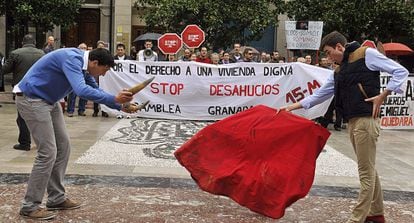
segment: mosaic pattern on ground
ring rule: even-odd
[[[78,164],[93,164],[134,166],[151,167],[180,167],[173,154],[182,144],[201,129],[212,122],[173,120],[145,119],[140,118],[132,120],[125,119],[121,120],[114,126],[75,162]],[[316,174],[327,176],[344,176],[357,177],[356,169],[357,171],[356,163],[352,160],[338,152],[327,144],[317,160]]]

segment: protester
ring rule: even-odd
[[[44,48],[43,49],[44,53],[46,54],[52,52],[54,49],[54,44],[55,40],[53,36],[49,36],[46,43],[45,44]]]
[[[243,61],[243,57],[240,51],[241,51],[241,47],[240,43],[234,43],[233,46],[233,50],[230,52],[232,52],[230,56],[230,61],[233,63],[241,62]]]
[[[263,63],[268,63],[269,61],[267,57],[267,54],[264,50],[262,53],[261,51],[260,57],[260,61],[258,62]]]
[[[130,56],[132,60],[136,60],[137,56],[137,51],[135,46],[131,46],[130,51]]]
[[[303,57],[298,57],[296,60],[296,62],[306,63],[306,59]]]
[[[305,56],[305,63],[311,65],[313,65],[312,58],[312,56],[308,54],[308,55]]]
[[[222,59],[220,60],[220,64],[227,64],[231,63],[230,59],[230,55],[229,52],[224,52],[223,55]]]
[[[209,58],[208,51],[207,47],[204,47],[204,46],[200,48],[200,54],[197,58],[196,61],[198,62],[210,64],[212,63],[211,59]]]
[[[210,56],[210,58],[212,62],[212,64],[217,65],[219,64],[220,58],[219,54],[217,53],[212,53]]]
[[[281,56],[280,55],[278,63],[285,63],[286,61],[285,57]]]
[[[328,99],[335,94],[336,99],[336,108],[342,111],[343,117],[349,121],[350,140],[356,153],[360,183],[360,190],[357,203],[347,223],[356,223],[372,221],[375,222],[385,222],[383,203],[383,196],[379,178],[375,168],[376,150],[376,144],[379,134],[379,114],[381,105],[389,94],[393,91],[399,94],[403,92],[402,85],[406,80],[409,72],[403,67],[394,61],[386,57],[375,49],[366,47],[360,47],[359,43],[355,42],[348,43],[345,37],[337,31],[334,31],[325,36],[322,40],[320,49],[330,58],[335,62],[340,64],[339,68],[335,71],[336,75],[331,75],[323,86],[312,95],[307,97],[301,101],[280,109],[290,111],[301,108],[307,109]],[[388,72],[392,77],[384,90],[380,94],[380,72]]]
[[[109,50],[98,48],[89,52],[74,48],[66,48],[51,52],[36,62],[21,81],[14,87],[13,91],[16,95],[16,104],[19,112],[28,125],[38,149],[38,153],[29,178],[27,189],[20,212],[23,217],[41,220],[53,219],[57,215],[49,210],[66,210],[79,208],[81,204],[68,198],[63,183],[70,152],[70,143],[59,100],[73,90],[80,97],[104,104],[112,108],[130,113],[137,111],[137,105],[127,103],[133,99],[132,93],[128,91],[121,91],[116,96],[108,94],[102,90],[89,86],[86,82],[95,82],[92,76],[97,77],[106,73],[114,64],[114,60]],[[47,210],[40,207],[46,188],[48,195],[46,206]],[[84,73],[88,71],[87,80],[85,80]]]
[[[73,114],[75,110],[75,107],[77,95],[72,91],[67,97],[67,116],[69,117],[73,117]],[[78,115],[81,116],[86,116],[85,112],[86,108],[87,100],[83,99],[84,98],[79,97],[78,104]],[[84,43],[82,43],[78,45],[78,49],[83,50],[87,50],[87,45]],[[84,76],[88,75],[85,72]]]
[[[100,107],[98,103],[94,102],[93,104],[93,108],[94,112],[93,111],[92,117],[97,117],[99,112],[99,107]],[[106,49],[105,44],[105,42],[101,40],[97,41],[97,48],[101,48]],[[103,117],[107,118],[109,117],[108,113],[107,113],[103,111],[101,111],[102,118]],[[99,86],[99,77],[95,77],[95,79]]]
[[[317,118],[316,121],[326,128],[328,127],[329,123],[334,123],[334,129],[337,131],[341,131],[342,127],[342,121],[343,123],[342,115],[340,111],[335,109],[335,104],[336,98],[334,97],[331,102],[324,116],[322,117]],[[324,68],[332,70],[332,68],[328,63],[328,58],[324,57],[321,57],[318,66]],[[333,118],[335,115],[335,122],[333,122]]]
[[[253,50],[250,48],[246,47],[244,50],[243,55],[243,62],[254,62],[253,59]]]
[[[324,57],[321,57],[319,62],[318,65],[319,66],[323,68],[329,69],[333,69],[332,68],[328,63],[328,58]]]
[[[137,60],[142,62],[143,61],[157,61],[159,60],[158,55],[155,51],[152,50],[153,44],[151,40],[146,40],[144,44],[145,49],[139,51],[137,55]]]
[[[280,59],[280,54],[276,49],[274,52],[273,50],[270,61],[272,63],[278,63]]]
[[[22,48],[17,49],[11,52],[2,69],[2,73],[13,73],[13,77],[12,86],[14,86],[20,82],[32,65],[44,55],[43,51],[35,47],[36,42],[34,38],[31,34],[28,34],[23,37]],[[19,130],[19,134],[18,139],[19,144],[14,145],[13,148],[17,150],[29,151],[31,148],[31,137],[30,132],[27,126],[25,121],[19,112],[17,112],[17,117],[16,122]]]
[[[184,48],[184,53],[180,58],[178,61],[182,62],[182,61],[186,62],[188,61],[192,61],[190,60],[191,54],[191,50],[187,48],[185,50]]]
[[[97,47],[95,48],[107,48],[105,46],[105,42],[103,40],[99,40],[98,42],[97,40]]]
[[[126,54],[126,46],[122,43],[118,43],[116,46],[116,55],[114,57],[115,60],[132,60],[132,57],[131,57],[127,55]]]
[[[175,62],[176,60],[176,55],[174,54],[168,54],[167,57],[167,61],[171,62]]]
[[[126,50],[125,52],[126,46],[122,43],[118,43],[116,47],[117,51],[116,50],[116,55],[114,57],[115,60],[132,60],[132,57],[126,55]],[[117,119],[122,119],[124,118],[124,114],[122,112],[118,112],[116,116]],[[132,117],[129,115],[126,116],[127,120],[128,119]]]
[[[196,63],[197,58],[197,54],[196,53],[192,53],[190,57],[190,61],[195,61]]]

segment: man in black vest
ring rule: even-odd
[[[24,76],[34,63],[44,55],[43,51],[35,47],[36,43],[34,37],[30,34],[23,36],[22,47],[11,52],[9,58],[5,62],[2,68],[3,73],[13,73],[13,80],[12,84],[13,86],[19,83],[19,82]],[[18,142],[20,143],[13,146],[14,149],[28,151],[31,147],[31,136],[28,128],[24,120],[18,112],[16,121],[19,129],[19,133]]]
[[[321,88],[312,95],[307,97],[301,101],[291,105],[280,108],[287,111],[303,108],[307,109],[328,99],[334,94],[336,98],[335,106],[337,110],[341,111],[345,119],[349,120],[350,139],[357,158],[360,186],[358,201],[348,221],[350,223],[370,222],[379,223],[385,222],[383,206],[383,195],[378,175],[375,168],[376,150],[376,144],[380,128],[379,119],[380,107],[388,95],[393,91],[399,94],[403,92],[402,86],[408,76],[408,71],[399,64],[380,53],[375,48],[362,47],[356,42],[347,43],[346,39],[340,32],[335,31],[322,38],[320,50],[323,50],[328,57],[340,65]],[[380,72],[388,72],[392,77],[384,90],[380,93]]]

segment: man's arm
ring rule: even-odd
[[[16,63],[16,54],[15,54],[12,52],[9,56],[9,57],[5,62],[2,67],[3,74],[12,73],[14,69],[14,67]]]
[[[389,73],[392,77],[388,83],[386,87],[387,90],[396,92],[397,93],[403,93],[404,89],[401,89],[401,87],[406,80],[409,74],[408,70],[401,65],[395,61],[387,57],[380,53],[376,50],[369,47],[366,51],[366,65],[369,69],[373,71],[377,71]]]
[[[378,71],[385,72],[389,73],[392,77],[383,92],[376,96],[364,100],[369,101],[373,103],[372,117],[376,118],[379,114],[381,106],[388,95],[393,91],[397,93],[403,93],[404,89],[402,89],[402,85],[406,80],[409,73],[407,69],[393,60],[385,56],[374,49],[368,48],[366,51],[366,65],[370,70],[374,71]]]
[[[73,90],[76,95],[82,98],[93,101],[98,103],[107,105],[108,107],[116,109],[121,111],[122,107],[121,104],[131,101],[133,98],[132,93],[126,91],[122,91],[115,96],[107,93],[99,88],[94,88],[86,84],[85,77],[81,68],[82,66],[82,62],[80,58],[72,57],[74,58],[66,60],[62,67],[63,71]]]
[[[95,78],[88,74],[84,74],[84,76],[86,84],[96,89],[100,88],[99,87],[97,83],[96,82]]]
[[[144,58],[143,52],[145,51],[141,50],[137,53],[137,60],[142,62],[145,61]]]
[[[324,84],[317,90],[311,95],[306,97],[302,100],[291,105],[281,107],[280,110],[290,111],[302,108],[308,109],[327,100],[333,96],[334,92],[334,76],[333,72],[332,72]]]

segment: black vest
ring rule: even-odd
[[[373,106],[372,102],[365,102],[364,99],[378,95],[380,92],[380,75],[379,71],[373,71],[369,70],[365,63],[365,54],[367,47],[360,47],[359,43],[353,42],[346,46],[343,60],[338,70],[335,71],[335,85],[336,109],[342,112],[344,119],[348,120],[355,117],[371,116]]]

